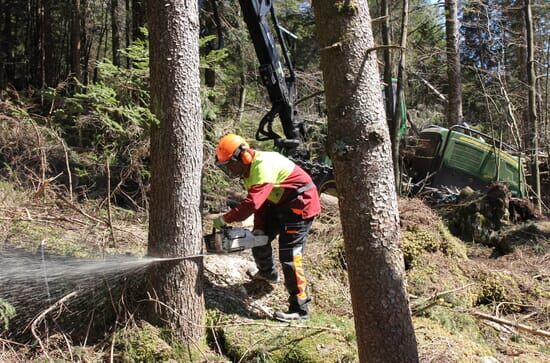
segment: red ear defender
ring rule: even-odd
[[[242,161],[244,165],[250,165],[252,162],[253,157],[254,159],[254,151],[250,152],[250,148],[249,150],[243,143],[240,148],[241,148],[241,161]]]
[[[243,151],[241,153],[241,160],[245,165],[249,165],[252,163],[253,157],[252,153],[248,150],[250,149],[243,149]]]

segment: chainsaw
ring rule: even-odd
[[[206,252],[202,253],[184,256],[169,257],[157,258],[157,260],[167,262],[199,258],[211,255],[228,254],[237,252],[268,244],[269,240],[268,235],[254,235],[249,229],[232,227],[228,226],[218,231],[214,230],[211,234],[205,235],[203,238],[206,248]]]
[[[222,230],[218,231],[213,230],[212,233],[204,236],[204,241],[206,246],[206,250],[208,253],[221,254],[238,252],[243,250],[265,245],[268,243],[268,235],[254,235],[249,229],[234,227],[224,227]]]

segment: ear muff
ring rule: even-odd
[[[241,162],[242,160],[243,164],[248,165],[252,163],[253,156],[252,155],[248,149],[244,149],[241,153]]]
[[[253,157],[249,150],[244,143],[243,143],[236,149],[231,159],[235,161],[239,161],[240,160],[243,164],[248,165],[252,162]]]
[[[241,144],[238,150],[239,152],[238,156],[244,165],[248,165],[251,164],[253,157],[252,153],[249,150],[246,146],[245,144]]]

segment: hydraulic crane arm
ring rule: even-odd
[[[294,67],[290,57],[283,33],[295,37],[281,26],[278,22],[274,7],[274,0],[239,0],[242,14],[255,49],[256,55],[260,65],[259,70],[262,81],[267,90],[272,106],[270,110],[262,119],[256,132],[256,139],[261,141],[268,140],[273,140],[276,147],[304,169],[311,175],[319,191],[334,189],[334,179],[332,169],[329,165],[309,160],[309,153],[304,146],[306,135],[303,123],[299,119],[295,108],[296,94],[296,79]],[[277,134],[273,129],[273,121],[278,115],[284,132],[284,136]],[[211,0],[216,13],[216,0]],[[216,26],[220,27],[218,21]]]
[[[304,137],[301,123],[297,119],[294,104],[296,97],[296,79],[294,69],[283,34],[284,29],[279,25],[274,8],[274,0],[239,0],[243,15],[260,64],[259,70],[262,81],[268,92],[273,107],[262,119],[256,134],[257,140],[268,140],[273,139],[278,147],[292,149],[299,146]],[[279,116],[283,128],[285,140],[271,129],[275,116]],[[286,72],[284,70],[277,46],[277,42],[283,54]],[[270,28],[269,19],[271,19],[277,38],[276,43]]]

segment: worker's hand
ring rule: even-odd
[[[221,230],[226,224],[225,220],[223,219],[223,215],[221,215],[217,217],[213,220],[213,227],[218,230]]]
[[[255,229],[252,231],[253,235],[258,236],[263,235],[265,234],[263,230],[259,229]]]

